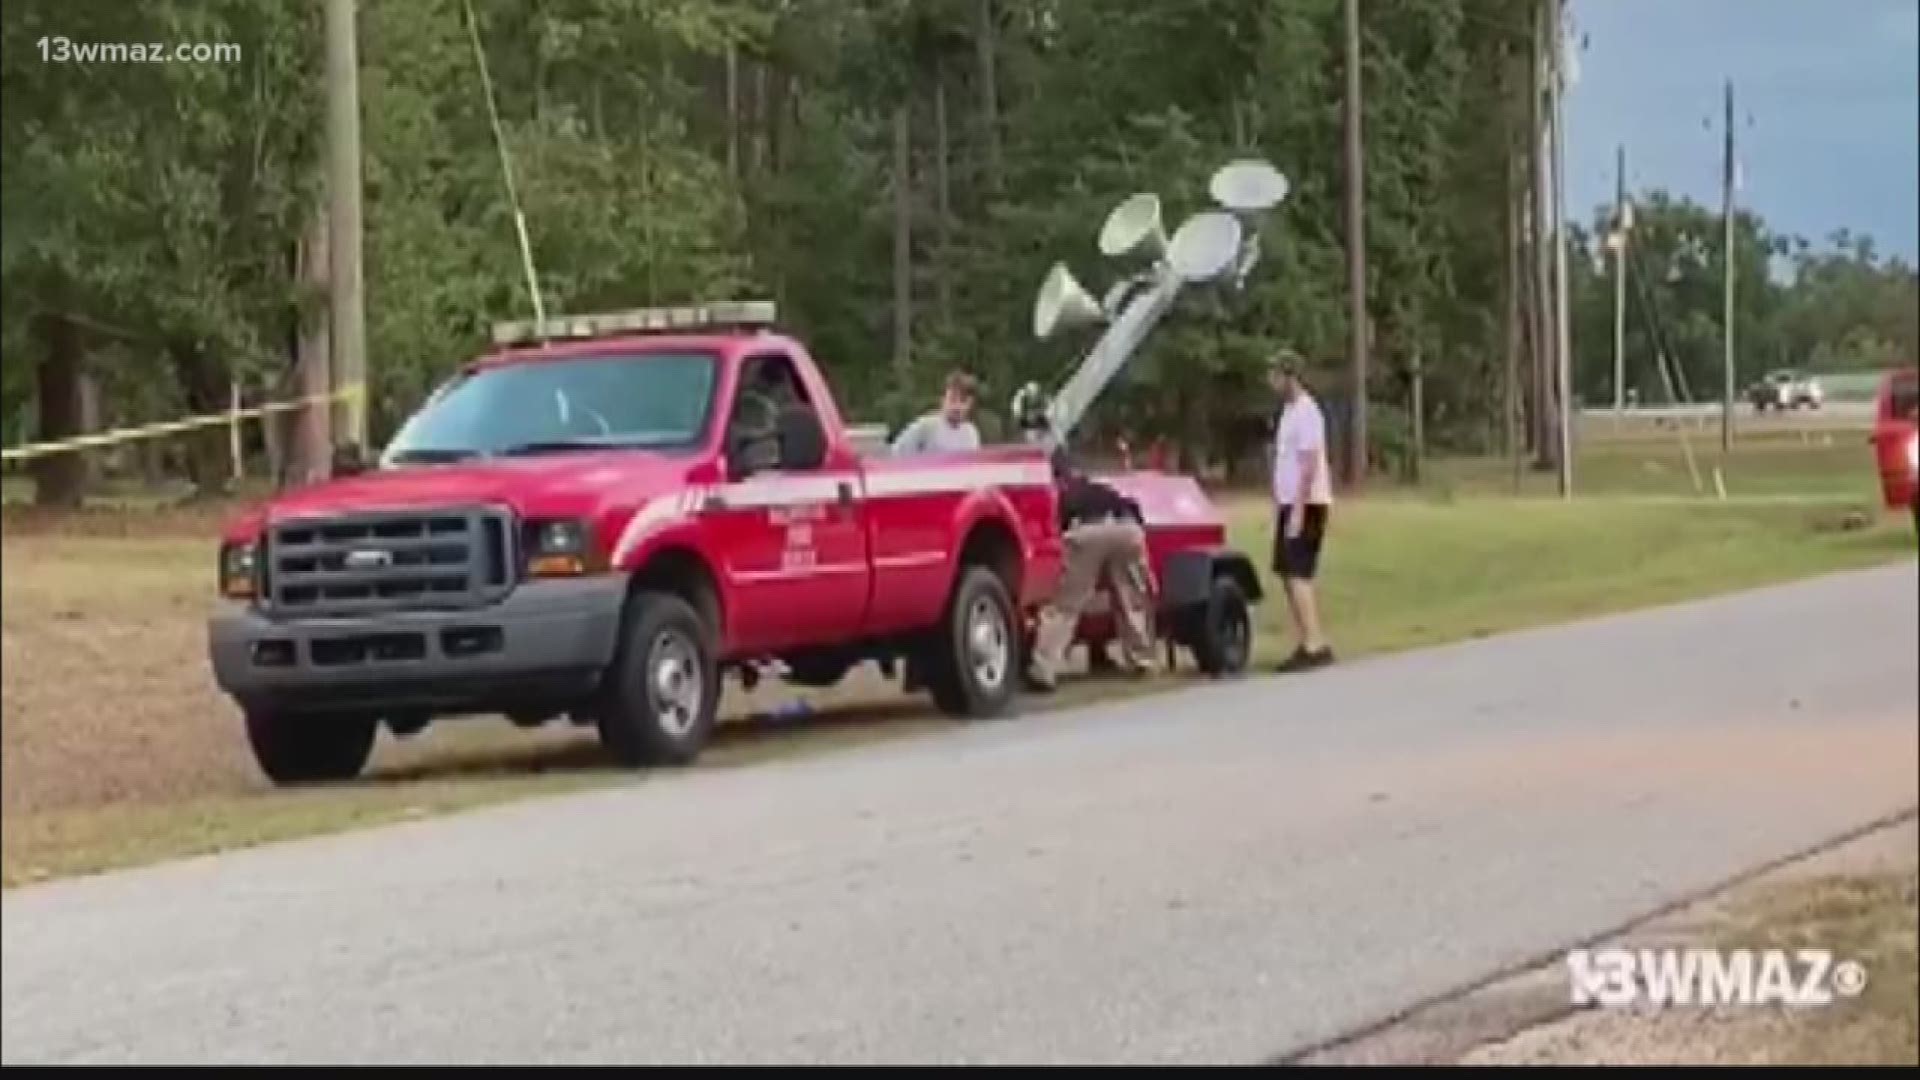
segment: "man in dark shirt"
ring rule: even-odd
[[[1080,618],[1104,574],[1110,579],[1117,604],[1115,615],[1123,652],[1122,667],[1135,675],[1150,670],[1154,659],[1148,612],[1150,583],[1142,515],[1137,503],[1074,469],[1063,452],[1055,452],[1054,465],[1065,551],[1062,577],[1052,599],[1042,613],[1029,676],[1031,686],[1042,693],[1053,690]]]

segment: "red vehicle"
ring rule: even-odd
[[[624,764],[691,762],[714,726],[724,670],[753,680],[765,661],[780,660],[792,682],[828,686],[860,661],[907,662],[944,712],[971,717],[1002,714],[1017,690],[1024,629],[1056,583],[1061,563],[1056,491],[1046,450],[1025,444],[921,458],[861,457],[821,373],[800,343],[769,331],[771,304],[732,304],[565,319],[503,328],[497,352],[470,363],[401,427],[375,468],[284,494],[228,524],[219,555],[219,587],[230,602],[209,621],[211,663],[219,686],[240,705],[256,761],[279,783],[348,778],[362,770],[379,727],[410,736],[444,715],[499,712],[528,727],[561,717],[596,725],[604,745]],[[1172,536],[1208,550],[1159,551],[1162,602],[1202,611],[1213,598],[1208,571],[1225,530],[1199,520],[1197,489],[1171,496]],[[1159,507],[1160,480],[1140,480],[1148,504]]]
[[[1916,531],[1920,531],[1920,499],[1916,495],[1920,466],[1916,459],[1920,422],[1920,369],[1910,367],[1888,373],[1883,379],[1877,396],[1873,440],[1884,505],[1890,509],[1907,508],[1914,518]]]
[[[399,430],[376,469],[286,494],[229,524],[220,553],[220,588],[233,602],[210,621],[210,652],[217,683],[241,706],[258,764],[279,782],[353,777],[363,767],[379,724],[406,735],[449,713],[502,712],[529,726],[563,714],[597,725],[604,743],[623,763],[684,763],[698,755],[715,721],[722,667],[777,656],[814,682],[837,676],[859,657],[912,657],[943,710],[977,717],[1003,712],[1019,681],[1021,612],[1043,602],[1060,570],[1055,491],[1044,451],[1024,445],[940,458],[861,460],[819,370],[800,343],[766,331],[771,305],[717,305],[555,321],[532,341],[529,327],[508,327],[502,349],[467,366]]]

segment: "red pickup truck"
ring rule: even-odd
[[[1025,444],[926,458],[863,458],[851,440],[822,374],[799,342],[770,331],[771,305],[744,303],[561,319],[504,329],[495,352],[469,364],[400,428],[374,468],[284,494],[228,523],[218,557],[219,588],[229,602],[209,621],[210,656],[218,685],[239,704],[258,765],[278,783],[350,778],[363,768],[380,725],[410,735],[444,714],[503,713],[528,726],[561,716],[596,725],[604,745],[623,763],[684,763],[696,758],[713,728],[724,670],[777,657],[799,682],[828,683],[861,659],[907,660],[944,711],[977,717],[1003,712],[1019,685],[1023,624],[1056,583],[1061,561],[1056,495],[1046,451]]]

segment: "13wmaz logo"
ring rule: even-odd
[[[1818,949],[1713,950],[1715,949],[1621,949],[1575,950],[1567,956],[1571,1002],[1576,1005],[1761,1005],[1816,1006],[1859,994],[1867,984],[1864,966],[1852,961],[1835,962],[1830,951]]]

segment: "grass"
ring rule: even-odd
[[[1877,488],[1865,429],[1856,423],[1838,430],[1819,427],[1795,419],[1757,431],[1743,431],[1731,452],[1721,453],[1717,428],[1689,434],[1685,445],[1673,431],[1634,426],[1617,432],[1604,420],[1593,422],[1579,449],[1572,477],[1576,496],[1717,497],[1716,469],[1729,499],[1788,496],[1870,500]],[[1490,458],[1464,458],[1441,462],[1430,472],[1426,488],[1444,494],[1513,494],[1516,487],[1511,461]],[[1557,493],[1555,474],[1528,470],[1519,477],[1518,493],[1543,496]],[[1689,469],[1687,450],[1691,450],[1694,465]]]
[[[1323,564],[1321,601],[1335,645],[1347,655],[1424,645],[1739,589],[1838,568],[1871,565],[1913,550],[1896,525],[1867,524],[1848,506],[1792,502],[1733,504],[1609,500],[1543,501],[1474,499],[1439,503],[1386,499],[1337,505]],[[1262,515],[1246,514],[1235,523],[1234,542],[1248,551],[1263,551],[1270,535]],[[1284,605],[1276,602],[1263,610],[1263,643],[1271,653],[1286,649]]]
[[[0,595],[0,759],[0,880],[8,886],[617,782],[646,781],[603,766],[589,733],[563,728],[524,733],[500,721],[448,722],[411,741],[383,740],[366,781],[320,790],[278,792],[263,784],[248,757],[236,714],[212,684],[204,656],[203,620],[210,603],[213,515],[198,509],[184,512],[97,511],[59,518],[8,510]],[[1905,520],[1877,512],[1860,450],[1754,449],[1737,472],[1756,486],[1774,469],[1771,497],[1711,502],[1667,497],[1679,492],[1629,483],[1674,464],[1670,446],[1591,447],[1580,468],[1593,491],[1603,478],[1642,497],[1519,499],[1488,495],[1474,463],[1448,466],[1454,479],[1417,493],[1384,491],[1336,506],[1320,586],[1335,646],[1347,657],[1466,638],[1912,557],[1914,542]],[[875,677],[862,675],[827,693],[774,686],[729,694],[723,732],[702,767],[732,767],[939,730],[950,725]],[[1263,563],[1269,537],[1264,504],[1232,502],[1233,542]],[[1185,674],[1145,683],[1070,682],[1048,707],[1179,685]],[[1292,647],[1277,594],[1259,611],[1259,663],[1273,662]],[[812,721],[786,725],[747,722],[772,704],[805,697],[824,712]]]
[[[1782,883],[1755,896],[1732,913],[1734,924],[1722,933],[1721,948],[1828,949],[1836,962],[1855,961],[1866,969],[1868,982],[1857,998],[1837,997],[1834,1003],[1806,1016],[1787,1016],[1767,1042],[1771,1049],[1768,1063],[1787,1065],[1920,1064],[1920,968],[1916,964],[1916,928],[1920,921],[1920,878],[1910,866],[1905,872],[1829,874],[1807,880]]]
[[[1664,1066],[1920,1065],[1920,973],[1916,967],[1916,928],[1920,923],[1920,875],[1916,871],[1914,823],[1910,820],[1831,847],[1737,885],[1686,910],[1659,916],[1614,943],[1629,948],[1711,948],[1726,956],[1745,949],[1757,966],[1763,950],[1783,950],[1791,960],[1788,974],[1796,990],[1809,972],[1797,950],[1818,948],[1834,961],[1822,984],[1833,996],[1827,1004],[1808,1007],[1772,1003],[1643,1005],[1578,1011],[1471,1050],[1459,1064]],[[1842,964],[1857,964],[1866,975],[1864,988],[1852,993],[1836,988]]]

